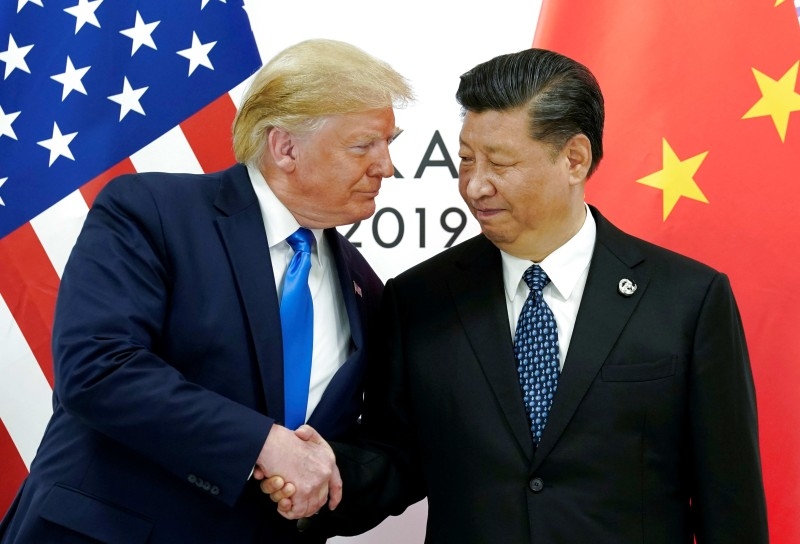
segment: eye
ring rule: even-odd
[[[372,146],[372,142],[367,142],[369,143],[364,143],[352,145],[350,148],[352,151],[358,154],[365,154],[369,151]]]
[[[402,134],[404,130],[402,129],[398,129],[398,131],[393,134],[387,141],[387,144],[391,144],[393,142]]]

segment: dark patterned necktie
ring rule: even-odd
[[[305,228],[300,228],[286,239],[295,252],[288,266],[285,277],[280,309],[284,354],[284,381],[285,427],[295,429],[305,422],[310,379],[313,342],[313,305],[308,280],[311,264],[311,251],[314,239],[313,233]]]
[[[544,429],[557,386],[559,374],[558,338],[556,324],[552,311],[543,299],[542,290],[550,281],[547,275],[539,265],[534,264],[525,271],[523,278],[530,289],[529,293],[519,317],[514,339],[514,347],[525,406],[528,414],[533,441],[538,445]]]

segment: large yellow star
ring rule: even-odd
[[[742,118],[743,119],[765,116],[771,116],[782,142],[785,140],[790,113],[796,111],[800,111],[800,95],[795,90],[800,62],[799,60],[777,81],[765,75],[754,68],[752,70],[762,95],[756,103]]]
[[[708,153],[707,151],[683,161],[680,160],[664,137],[662,146],[663,152],[663,169],[636,181],[639,183],[663,190],[663,220],[666,220],[680,198],[684,197],[707,203],[708,201],[693,178],[698,169]]]

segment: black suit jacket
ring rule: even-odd
[[[766,515],[760,468],[754,388],[739,314],[726,276],[701,264],[622,233],[592,208],[597,224],[597,240],[573,335],[549,418],[538,450],[533,446],[520,390],[507,315],[500,252],[482,234],[423,263],[387,282],[382,315],[386,331],[386,361],[375,361],[368,381],[363,430],[371,441],[368,449],[340,444],[336,448],[344,479],[344,502],[336,515],[353,523],[348,530],[360,531],[426,495],[428,499],[427,543],[642,544],[691,544],[695,535],[699,544],[757,544],[767,542]],[[630,297],[619,293],[621,279],[631,279],[638,287]]]
[[[0,528],[0,542],[151,544],[234,542],[240,544],[320,541],[277,515],[275,505],[248,478],[272,424],[283,420],[283,361],[279,306],[261,211],[245,167],[241,165],[210,175],[142,174],[113,180],[96,199],[65,270],[59,292],[53,336],[55,367],[54,412],[26,481]],[[309,421],[326,438],[343,438],[352,432],[361,409],[363,381],[382,285],[361,254],[334,229],[324,232],[332,250],[351,329],[351,354],[334,376]]]

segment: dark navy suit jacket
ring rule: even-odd
[[[312,534],[297,532],[296,524],[277,516],[275,506],[248,477],[272,424],[283,420],[282,344],[277,293],[260,209],[245,167],[239,164],[225,171],[209,175],[151,174],[124,176],[111,182],[96,199],[64,272],[58,298],[53,336],[55,368],[54,412],[30,472],[0,528],[0,543],[105,542],[114,544],[303,542],[320,541]],[[333,228],[324,232],[332,249],[351,328],[351,353],[331,382],[309,421],[324,437],[344,439],[352,432],[361,408],[363,372],[372,341],[370,332],[383,284],[356,249]]]
[[[362,427],[371,442],[366,449],[343,444],[334,445],[344,481],[344,501],[332,515],[367,528],[424,496],[428,497],[427,543],[592,544],[693,544],[765,544],[769,538],[760,465],[754,388],[740,317],[727,277],[712,268],[620,232],[592,207],[597,226],[597,238],[579,311],[549,418],[538,448],[533,447],[520,387],[507,315],[500,251],[481,234],[389,280],[383,297],[386,353],[370,365]],[[632,293],[618,287],[625,278],[637,284]]]

